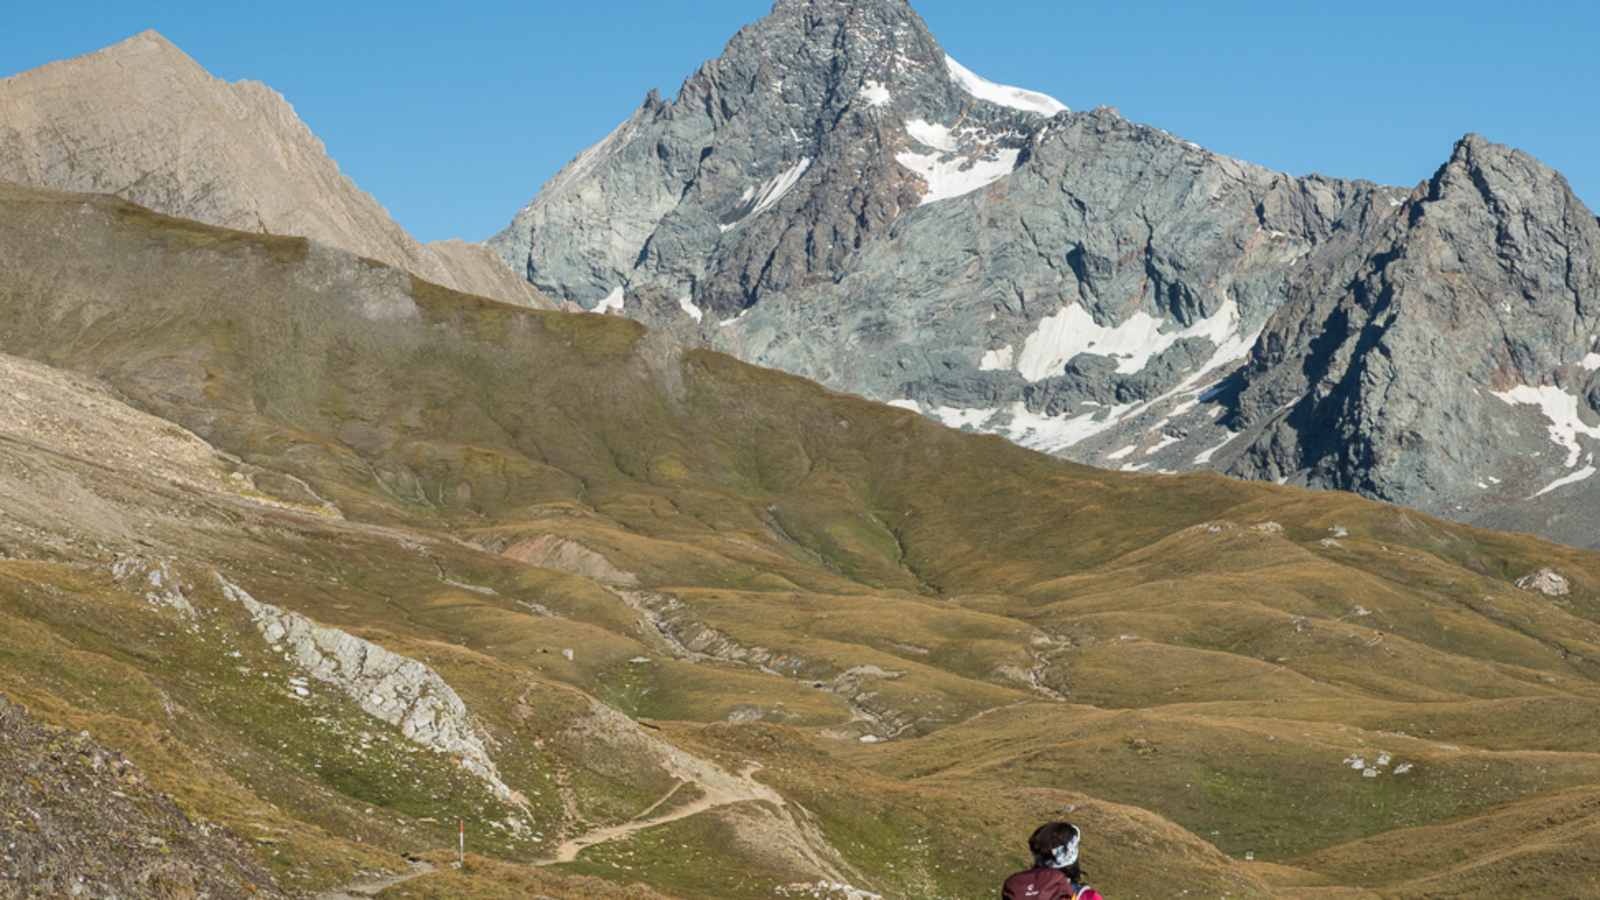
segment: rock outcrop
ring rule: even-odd
[[[1571,593],[1570,583],[1568,579],[1550,568],[1545,568],[1523,577],[1516,582],[1518,588],[1527,591],[1531,591],[1554,597],[1566,596]]]
[[[638,583],[637,576],[618,567],[603,555],[575,541],[547,534],[514,543],[500,551],[505,557],[533,566],[551,569],[594,579],[606,584],[630,586]]]
[[[156,608],[169,608],[186,617],[192,618],[197,614],[188,598],[189,587],[183,583],[173,568],[171,561],[162,559],[151,560],[133,556],[125,556],[117,559],[111,567],[112,576],[120,585],[136,594],[142,594],[147,603]]]
[[[504,802],[523,806],[525,799],[502,781],[487,748],[487,740],[474,726],[464,702],[442,677],[426,665],[335,628],[322,626],[305,617],[259,601],[241,588],[218,574],[216,580],[226,599],[245,607],[267,644],[283,648],[299,668],[318,681],[333,686],[354,700],[365,713],[398,728],[409,741],[455,758]]]
[[[220,81],[156,32],[145,32],[104,50],[0,80],[0,180],[53,189],[115,194],[161,213],[240,230],[306,237],[407,270],[427,280],[466,292],[522,304],[542,303],[535,293],[482,247],[457,241],[425,246],[416,241],[372,198],[347,178],[283,97],[262,83]]]

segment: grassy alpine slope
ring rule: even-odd
[[[988,897],[1037,821],[1063,813],[1086,826],[1091,877],[1113,897],[1582,896],[1599,892],[1600,557],[1524,537],[1483,532],[1357,499],[1198,476],[1134,476],[1074,466],[705,352],[679,352],[627,320],[517,309],[450,292],[306,241],[227,232],[158,216],[117,200],[0,187],[0,366],[13,389],[0,408],[0,693],[48,725],[83,731],[127,757],[192,820],[248,844],[262,882],[249,890],[312,894],[406,868],[406,856],[448,861],[457,818],[468,820],[473,859],[388,887],[383,897],[578,896],[604,888],[639,897],[847,896],[843,884],[891,897]],[[1567,580],[1565,595],[1518,588],[1516,581],[1548,567]]]

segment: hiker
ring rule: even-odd
[[[1039,827],[1029,839],[1029,848],[1034,858],[1034,867],[1007,878],[1002,891],[1002,900],[1104,900],[1098,892],[1084,884],[1079,859],[1081,832],[1077,826],[1064,822],[1052,822]]]

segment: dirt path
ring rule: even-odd
[[[723,807],[745,804],[738,827],[770,850],[778,852],[832,884],[844,884],[860,875],[850,870],[805,809],[789,803],[777,791],[753,778],[762,766],[752,763],[735,776],[701,759],[676,751],[673,768],[681,781],[632,821],[591,831],[561,844],[553,857],[537,864],[543,866],[574,862],[584,849],[629,837],[640,832]],[[664,806],[687,784],[698,788],[701,793],[693,802],[659,815],[651,814]],[[870,892],[861,891],[862,897],[878,897]]]
[[[735,779],[692,779],[680,782],[636,818],[625,823],[594,830],[567,841],[558,847],[554,856],[538,864],[544,866],[573,862],[584,849],[628,837],[645,830],[677,821],[720,807],[751,801],[766,801],[781,807],[786,805],[781,796],[752,777],[760,766],[751,765]],[[650,814],[664,805],[688,784],[700,789],[701,796],[690,803],[659,815]]]
[[[405,883],[434,871],[435,867],[431,864],[423,861],[410,862],[410,871],[403,873],[355,883],[335,890],[317,895],[315,900],[359,900],[376,896],[385,889]]]

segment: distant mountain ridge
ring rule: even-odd
[[[542,291],[590,309],[626,314],[700,344],[1089,464],[1149,472],[1211,468],[1237,476],[1347,489],[1459,519],[1531,530],[1577,544],[1594,544],[1600,507],[1589,456],[1600,444],[1598,226],[1558,174],[1524,154],[1469,135],[1435,177],[1414,190],[1317,176],[1293,177],[1225,157],[1106,109],[1073,113],[1045,94],[989,84],[948,56],[905,0],[782,0],[688,79],[670,103],[652,93],[624,124],[557,175],[491,244]]]
[[[227,83],[215,78],[157,32],[148,31],[101,51],[0,80],[0,180],[53,189],[112,193],[164,213],[240,230],[303,236],[411,271],[423,278],[461,290],[518,303],[537,303],[536,293],[501,266],[483,248],[457,241],[420,245],[378,203],[342,174],[323,146],[278,93],[257,82]]]

